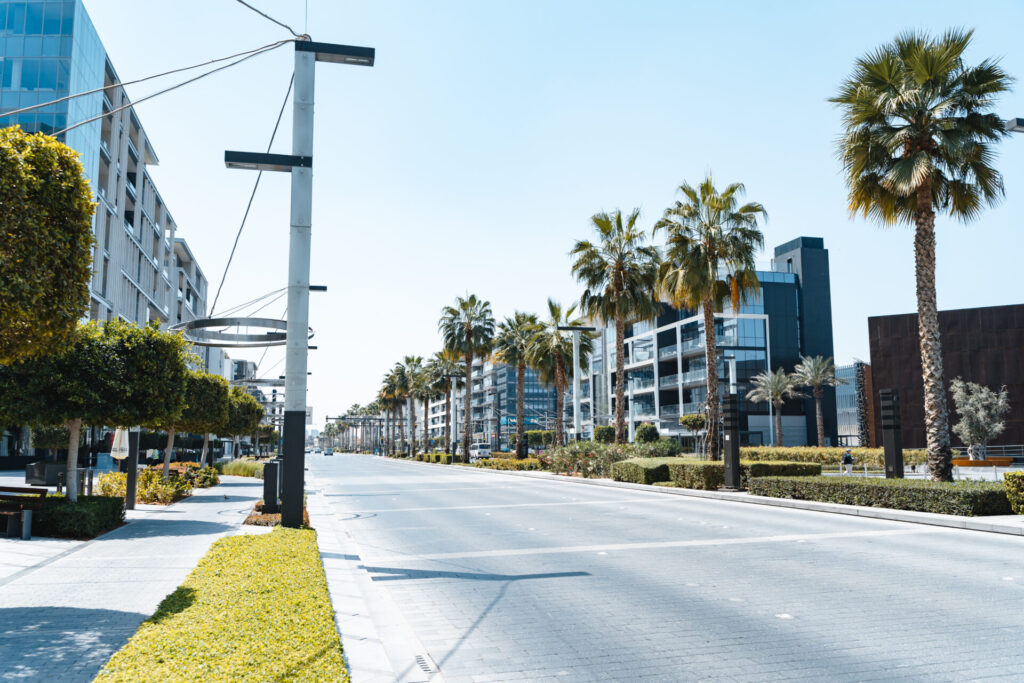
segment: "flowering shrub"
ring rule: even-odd
[[[503,458],[484,459],[471,464],[476,467],[503,470],[540,470],[540,461],[536,458],[517,459]]]
[[[191,494],[193,486],[187,477],[172,476],[169,480],[164,481],[160,470],[156,469],[140,470],[137,481],[136,502],[143,503],[169,504]],[[127,473],[111,472],[100,476],[97,493],[101,496],[110,496],[124,498],[126,495]]]

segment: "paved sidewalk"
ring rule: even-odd
[[[181,583],[217,538],[236,532],[262,491],[261,480],[225,476],[218,487],[196,490],[192,497],[168,507],[144,506],[130,513],[128,524],[92,541],[82,542],[35,538],[30,541],[3,540],[0,550],[0,681],[90,681],[116,650],[120,648],[167,595]]]

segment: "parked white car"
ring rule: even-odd
[[[475,461],[488,458],[490,455],[491,450],[488,443],[477,443],[471,445],[469,453],[471,462],[475,462]]]

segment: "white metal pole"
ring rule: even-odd
[[[634,408],[633,389],[632,380],[630,379],[626,379],[629,384],[628,389],[628,443],[634,443],[635,439]]]
[[[580,397],[581,390],[580,367],[580,330],[573,330],[573,358],[574,365],[573,388],[574,430],[574,439],[578,441],[582,438],[581,432],[582,428]]]
[[[284,448],[282,507],[282,525],[286,527],[301,527],[304,491],[304,443],[307,396],[308,318],[311,238],[312,167],[293,167],[291,173],[291,191],[286,350]],[[311,158],[313,154],[315,53],[295,50],[292,154]]]

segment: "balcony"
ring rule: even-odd
[[[678,347],[674,344],[673,345],[661,348],[658,352],[658,356],[659,360],[663,360],[673,358],[677,355],[678,351]]]
[[[679,417],[680,413],[680,407],[677,403],[672,405],[661,405],[661,419],[675,419]]]
[[[100,146],[101,153],[102,153],[108,163],[111,161],[111,156],[108,144],[105,139],[101,139]]]
[[[639,391],[653,389],[655,385],[654,378],[652,377],[638,377],[629,379],[630,385],[633,391]]]
[[[127,139],[127,145],[130,158],[137,164],[139,160],[139,155],[137,150],[130,136]]]
[[[669,375],[660,377],[659,382],[659,387],[663,389],[669,388],[667,389],[675,388],[678,386],[679,378],[679,374]]]

